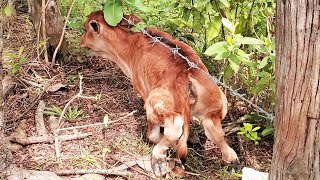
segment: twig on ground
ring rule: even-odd
[[[89,127],[103,125],[106,123],[103,122],[101,123],[89,124],[85,125],[72,127],[62,128],[56,130],[56,131],[60,132],[58,131],[69,130],[82,128]],[[109,124],[117,122],[128,117],[129,116],[133,115],[136,111],[137,113],[137,110],[135,110],[130,113],[126,115],[125,116],[113,121],[109,121],[107,124]]]
[[[63,41],[64,36],[67,24],[68,23],[71,12],[72,9],[74,4],[75,4],[75,0],[73,0],[70,6],[67,16],[65,20],[65,22],[62,33],[61,32],[61,36],[59,42],[59,43],[55,49],[52,59],[51,64],[52,62],[52,66],[55,62],[55,59],[58,51]]]
[[[38,84],[38,83],[28,80],[27,80],[23,78],[19,78],[20,80],[26,83],[35,87],[43,89],[44,87],[42,84]]]
[[[126,177],[128,177],[134,175],[130,172],[126,171],[114,171],[111,169],[80,169],[78,170],[62,170],[55,172],[58,175],[66,176],[67,175],[84,174],[95,174],[112,175],[116,175]]]

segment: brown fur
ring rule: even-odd
[[[135,88],[145,102],[145,108],[147,113],[148,129],[147,135],[150,140],[157,144],[153,150],[151,160],[153,169],[156,175],[160,176],[166,173],[166,163],[165,159],[168,148],[176,148],[178,158],[185,160],[187,152],[187,139],[189,135],[190,127],[190,117],[195,116],[202,120],[207,137],[216,143],[221,150],[224,160],[229,162],[237,160],[237,156],[233,149],[228,146],[224,139],[224,133],[221,127],[221,121],[225,116],[227,112],[227,101],[225,96],[219,88],[214,84],[200,71],[196,69],[189,69],[188,65],[179,55],[175,57],[169,50],[158,43],[152,45],[150,38],[140,33],[135,33],[130,31],[130,27],[122,20],[116,27],[112,27],[106,24],[101,11],[90,13],[84,26],[87,32],[81,38],[81,46],[90,48],[98,55],[104,58],[114,61],[131,80]],[[174,48],[176,45],[180,48],[179,52],[187,56],[189,60],[193,62],[206,72],[208,71],[194,50],[186,44],[175,39],[169,34],[153,28],[148,28],[147,31],[154,36],[160,36],[165,38],[161,40]],[[136,16],[129,15],[125,18],[130,18],[137,22],[138,20]],[[164,133],[160,135],[160,126],[164,127]],[[192,94],[192,100],[191,101],[188,94]]]

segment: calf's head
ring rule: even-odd
[[[102,11],[95,11],[97,12],[92,12],[87,18],[86,22],[84,24],[84,34],[81,36],[80,41],[80,46],[83,47],[89,48],[96,52],[107,52],[109,51],[108,47],[111,47],[107,45],[112,45],[113,41],[115,44],[119,38],[122,38],[120,36],[125,34],[122,33],[126,33],[129,32],[132,25],[128,24],[127,20],[124,20],[129,19],[136,23],[140,22],[140,18],[134,15],[125,15],[123,20],[122,20],[114,27],[108,25],[104,19],[104,16]]]

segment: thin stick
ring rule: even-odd
[[[75,0],[73,0],[68,12],[65,22],[64,26],[60,39],[58,46],[56,47],[52,58],[52,66],[55,62],[55,59],[58,51],[62,43],[64,36],[68,20],[71,13],[71,11],[75,2]]]
[[[42,0],[42,14],[41,18],[42,22],[42,35],[43,40],[46,40],[46,29],[45,25],[46,27],[45,16],[45,12],[46,8],[50,1],[51,0],[48,0],[45,4],[45,0]],[[47,49],[47,45],[45,44],[44,47],[45,49],[44,50],[45,62],[48,66],[49,64]],[[40,25],[40,22],[39,23]]]
[[[83,89],[82,84],[84,83],[82,82],[83,76],[79,74],[80,81],[79,84],[79,92],[69,100],[69,101],[65,106],[59,118],[58,123],[60,125],[62,119],[68,107],[76,98],[80,98],[91,99],[97,100],[97,97],[89,96],[84,96],[82,95]]]
[[[83,174],[95,174],[112,175],[117,175],[126,177],[134,175],[130,172],[126,171],[114,171],[111,169],[80,169],[78,170],[62,170],[55,172],[58,175],[66,175]]]
[[[89,124],[80,126],[72,127],[62,128],[55,130],[58,131],[69,130],[82,128],[96,126],[103,125],[106,123],[97,123],[93,124]],[[128,117],[129,116],[133,115],[136,111],[137,113],[137,110],[135,110],[130,113],[126,115],[125,116],[113,121],[110,121],[106,124],[109,124],[117,122]]]

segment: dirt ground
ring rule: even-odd
[[[146,117],[142,101],[133,88],[128,78],[112,63],[89,54],[78,46],[79,32],[67,30],[67,38],[69,42],[69,53],[68,62],[63,65],[56,65],[52,68],[45,65],[42,58],[38,57],[36,48],[38,43],[28,16],[20,13],[16,18],[5,23],[4,52],[17,53],[20,47],[24,47],[23,54],[26,58],[26,62],[22,63],[19,71],[13,76],[17,83],[7,97],[5,103],[6,131],[9,136],[23,119],[27,122],[26,132],[29,137],[35,135],[35,111],[40,100],[44,101],[49,108],[56,107],[63,109],[73,96],[79,92],[79,74],[83,75],[83,96],[98,96],[98,100],[78,98],[71,103],[70,107],[83,111],[77,118],[70,120],[64,120],[61,128],[78,126],[103,122],[104,117],[108,115],[109,121],[117,121],[106,126],[102,125],[62,131],[59,135],[78,133],[93,133],[88,138],[61,142],[60,151],[62,156],[61,161],[57,161],[54,143],[41,143],[24,146],[20,151],[14,153],[14,163],[19,167],[34,170],[56,171],[70,169],[107,169],[120,165],[125,161],[134,160],[144,156],[149,157],[153,146],[145,137],[146,127]],[[225,137],[232,148],[233,147],[239,156],[240,163],[236,165],[227,165],[222,162],[220,152],[205,136],[201,126],[192,126],[193,134],[197,134],[192,143],[188,143],[188,160],[185,165],[186,171],[186,179],[239,179],[239,174],[244,166],[250,167],[263,171],[269,171],[272,153],[272,139],[262,139],[258,146],[234,132]],[[240,109],[236,106],[230,106],[228,116],[224,122],[224,129],[233,129],[238,127],[242,124],[232,124],[242,115]],[[134,174],[130,179],[150,179],[153,174],[137,166],[126,169]],[[57,90],[45,92],[43,87],[55,76],[51,84],[61,83],[65,86]],[[109,179],[127,179],[121,176],[105,176]],[[7,74],[11,71],[10,65],[3,65]],[[44,115],[46,126],[49,126],[49,115]],[[174,150],[168,153],[173,156]],[[16,120],[22,113],[23,117]],[[53,132],[48,127],[49,133]],[[17,56],[14,61],[18,61]],[[59,119],[59,114],[55,116]]]

